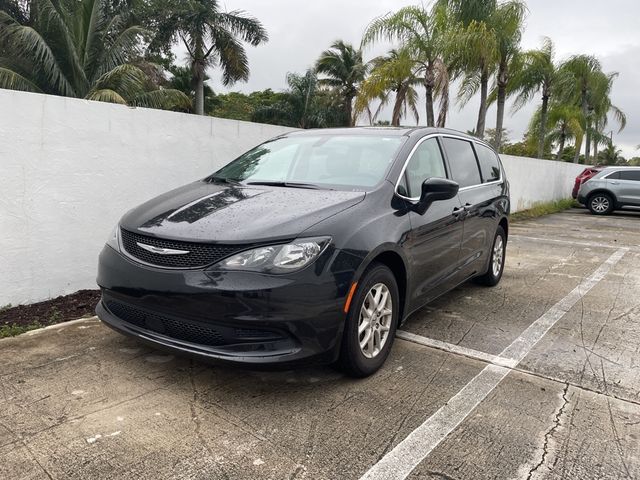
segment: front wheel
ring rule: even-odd
[[[373,264],[362,276],[352,300],[347,316],[338,366],[347,374],[354,377],[366,377],[377,371],[384,363],[390,351],[395,335],[400,309],[399,293],[396,279],[389,268],[381,264]]]
[[[488,286],[494,286],[498,284],[502,276],[504,268],[506,255],[506,235],[504,229],[498,225],[492,246],[490,262],[487,272],[475,279],[476,283]]]

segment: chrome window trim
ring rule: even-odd
[[[409,153],[395,184],[394,193],[397,196],[407,201],[416,202],[420,200],[420,197],[408,197],[398,193],[398,187],[404,175],[408,165],[418,147],[424,142],[433,138],[452,138],[468,142],[472,144],[476,143],[489,148],[495,153],[495,150],[480,140],[471,139],[447,133],[434,133],[425,136],[419,140]],[[477,184],[460,188],[459,191],[463,191],[480,187],[502,183],[504,182],[503,173],[503,167],[498,154],[497,153],[501,171],[500,179],[495,181]],[[447,168],[446,160],[443,155],[443,159],[445,162],[445,168]],[[478,165],[480,177],[482,178],[480,167]],[[474,154],[477,160],[477,155],[474,148]],[[447,171],[448,176],[451,172]]]

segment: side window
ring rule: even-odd
[[[453,180],[459,183],[461,188],[480,184],[482,183],[476,157],[472,146],[469,141],[446,137],[443,140],[444,147],[448,158]]]
[[[620,177],[618,177],[622,180],[640,181],[640,170],[633,170],[625,171],[623,170],[619,172]]]
[[[496,153],[490,149],[480,144],[475,144],[476,152],[477,154],[483,181],[485,183],[497,181],[501,178],[501,171],[499,161]]]
[[[606,179],[610,179],[612,180],[616,179],[620,179],[620,173],[621,172],[617,171],[606,176]]]
[[[424,141],[417,147],[407,165],[405,172],[405,178],[399,185],[405,187],[408,197],[415,198],[420,196],[423,182],[427,179],[434,177],[447,178],[445,166],[443,158],[438,142],[435,137]],[[399,193],[402,193],[399,188]]]

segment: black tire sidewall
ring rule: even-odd
[[[506,261],[506,252],[507,240],[505,230],[500,226],[498,226],[491,245],[491,251],[489,261],[488,268],[485,274],[475,279],[477,283],[488,286],[494,286],[499,283],[503,274]],[[502,262],[499,274],[495,275],[493,272],[493,262],[495,242],[499,236],[502,238],[503,246],[503,253]]]
[[[352,299],[346,321],[340,359],[340,364],[343,370],[351,376],[364,377],[372,374],[380,368],[388,356],[393,343],[398,323],[400,308],[399,291],[395,277],[389,268],[381,264],[374,264],[368,268],[359,281],[356,291]],[[368,292],[377,283],[384,283],[391,293],[392,301],[392,321],[389,336],[381,352],[374,358],[366,358],[359,347],[357,330],[361,307]]]
[[[612,212],[614,208],[614,201],[611,195],[604,193],[596,193],[589,197],[587,206],[591,213],[595,215],[606,215]],[[605,197],[609,202],[609,207],[606,211],[602,212],[598,212],[594,210],[592,206],[592,202],[599,197]]]

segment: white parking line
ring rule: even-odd
[[[617,249],[621,248],[620,245],[615,245],[603,243],[593,242],[583,242],[570,240],[566,240],[542,237],[533,237],[514,234],[509,236],[509,240],[525,240],[541,242],[545,243],[564,244],[568,245],[577,246],[596,248],[604,248]],[[631,246],[629,247],[621,247],[626,248],[629,250],[635,250],[638,248]]]
[[[615,252],[592,274],[529,326],[525,331],[493,360],[509,368],[493,364],[489,364],[451,399],[389,452],[362,476],[361,480],[403,480],[474,410],[509,373],[511,368],[515,368],[554,325],[618,263],[629,249],[621,248]]]
[[[498,356],[461,346],[411,333],[403,330],[398,330],[396,333],[396,337],[410,342],[426,346],[478,360],[493,364],[497,364],[503,366],[507,366],[509,365],[499,363],[502,359]]]

